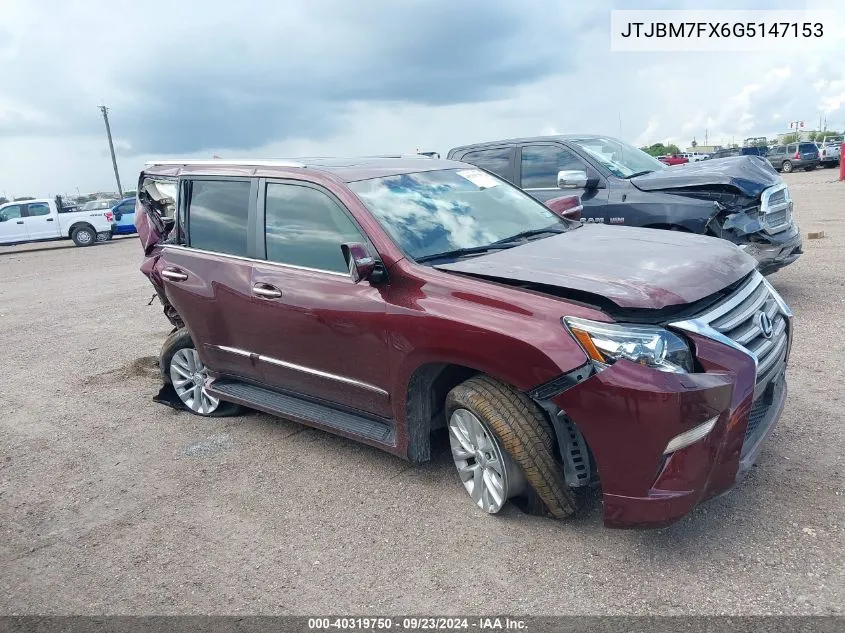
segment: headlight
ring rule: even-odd
[[[621,358],[662,371],[678,373],[692,372],[694,368],[693,358],[688,345],[683,338],[661,327],[638,325],[624,325],[604,323],[571,317],[564,317],[563,322],[591,359],[606,365],[611,364]]]

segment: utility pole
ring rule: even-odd
[[[116,160],[112,137],[108,117],[108,109],[104,104],[97,107],[101,110],[105,124],[112,161],[115,176],[119,195],[121,199],[124,197],[120,180],[118,168]]]
[[[709,129],[705,128],[705,146],[708,146],[708,130]]]

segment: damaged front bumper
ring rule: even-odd
[[[732,240],[743,250],[757,260],[759,272],[764,275],[772,273],[795,261],[803,253],[800,229],[794,217],[794,204],[790,197],[787,185],[782,183],[765,189],[761,196],[759,207],[727,214],[721,226],[722,236]]]

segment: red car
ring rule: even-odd
[[[786,394],[785,370],[792,340],[792,313],[774,289],[755,269],[756,261],[726,240],[676,232],[587,224],[560,216],[578,212],[577,201],[555,202],[556,214],[508,182],[473,166],[449,160],[398,157],[306,161],[162,161],[148,164],[139,179],[137,228],[146,255],[141,268],[155,288],[174,329],[161,350],[163,387],[159,398],[203,416],[232,415],[246,406],[367,443],[418,464],[431,458],[431,434],[447,431],[458,478],[477,507],[495,514],[511,499],[530,511],[561,518],[574,514],[585,497],[577,490],[600,485],[606,526],[667,526],[698,504],[731,488],[751,466],[782,411]]]
[[[671,155],[658,156],[658,160],[668,165],[675,165],[688,163],[689,159],[685,157],[679,156],[673,154]]]

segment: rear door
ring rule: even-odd
[[[260,337],[254,328],[256,319],[263,315],[261,302],[256,300],[250,289],[253,260],[255,254],[253,234],[249,227],[254,223],[256,208],[257,179],[245,177],[192,177],[181,180],[178,207],[183,238],[180,244],[166,244],[155,264],[155,271],[161,277],[167,299],[183,319],[191,335],[201,359],[214,372],[256,381],[261,379],[260,373],[249,352],[258,346]]]
[[[819,153],[818,146],[814,143],[807,142],[798,144],[798,151],[800,154],[802,160],[807,161],[814,161],[819,159]]]
[[[24,210],[26,227],[30,240],[34,240],[54,238],[59,236],[59,228],[56,219],[56,214],[52,213],[49,203],[44,202],[37,202],[33,203],[27,203]]]
[[[454,160],[472,164],[493,173],[514,184],[518,183],[517,171],[518,167],[516,160],[516,147],[512,145],[502,145],[500,146],[488,147],[467,151],[462,154],[456,154]]]
[[[387,350],[386,305],[380,288],[365,281],[357,284],[352,281],[341,251],[341,243],[357,242],[366,244],[374,257],[377,253],[344,205],[329,191],[312,183],[290,180],[262,180],[259,192],[259,225],[264,229],[263,242],[258,246],[265,251],[266,262],[254,264],[251,282],[253,301],[260,305],[260,317],[253,322],[265,382],[274,387],[384,417],[392,417],[389,396],[389,367]]]
[[[23,213],[23,205],[17,204],[0,207],[0,243],[8,243],[23,242],[29,239],[26,225]]]

